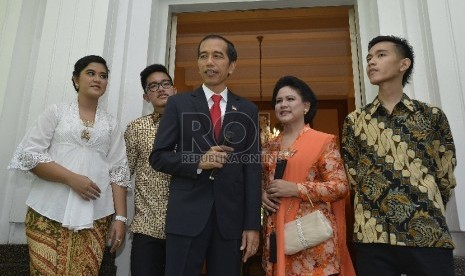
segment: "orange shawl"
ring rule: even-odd
[[[327,147],[333,136],[328,134],[316,131],[306,125],[304,130],[296,140],[292,147],[297,152],[302,151],[306,154],[297,154],[287,160],[287,164],[283,179],[289,181],[299,183],[305,181],[310,168],[315,164],[325,148]],[[289,198],[281,198],[281,202],[276,217],[277,258],[276,271],[276,276],[285,276],[285,270],[286,256],[284,253],[284,224],[295,219],[299,208],[299,204],[291,204],[293,200],[299,200],[294,197]],[[345,201],[345,199],[340,200],[332,203],[331,206],[336,219],[338,240],[338,247],[341,265],[340,276],[356,276],[350,257],[346,243]],[[288,211],[288,215],[284,214]]]

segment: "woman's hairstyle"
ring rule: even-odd
[[[310,108],[308,112],[304,116],[304,120],[305,124],[309,124],[313,119],[316,113],[317,109],[317,99],[315,94],[308,84],[296,77],[292,76],[284,76],[278,80],[275,86],[273,91],[272,102],[274,108],[276,104],[276,98],[279,90],[284,87],[289,87],[295,90],[301,97],[303,102],[307,102],[310,103]]]
[[[109,73],[109,70],[105,59],[100,56],[94,55],[90,55],[83,57],[76,62],[74,66],[73,76],[74,78],[78,78],[81,72],[91,63],[98,63],[102,64],[106,68],[106,72]],[[75,83],[73,78],[72,77],[72,82],[74,87],[77,92],[78,90]]]

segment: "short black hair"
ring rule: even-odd
[[[144,93],[146,93],[147,79],[152,73],[159,72],[166,74],[171,82],[172,84],[173,82],[172,78],[169,74],[167,69],[164,65],[158,64],[154,64],[147,66],[142,72],[141,70],[140,76],[141,84],[144,91]]]
[[[99,63],[103,65],[104,65],[107,75],[110,71],[108,67],[106,60],[100,56],[94,55],[89,55],[81,58],[75,63],[74,67],[73,76],[74,78],[78,78],[81,72],[91,63]],[[73,79],[72,78],[72,82],[74,87],[77,92],[78,90],[75,83]]]
[[[303,102],[310,102],[310,108],[308,112],[304,116],[304,120],[305,124],[309,124],[313,119],[316,114],[317,110],[317,98],[315,94],[308,84],[302,80],[294,76],[284,76],[277,81],[273,90],[272,102],[273,108],[275,108],[276,102],[276,98],[279,90],[284,87],[289,87],[297,91],[301,97]]]
[[[403,76],[402,83],[403,86],[410,82],[413,71],[414,65],[414,52],[413,48],[406,39],[391,35],[386,36],[378,36],[373,38],[368,44],[368,51],[376,44],[380,42],[391,42],[395,44],[397,52],[401,57],[410,59],[411,63],[410,67],[408,68]]]
[[[220,35],[216,34],[210,34],[206,36],[199,42],[197,50],[198,55],[198,59],[200,55],[200,46],[205,40],[212,39],[219,39],[224,40],[227,45],[227,53],[229,61],[229,63],[235,62],[237,59],[237,52],[233,43],[224,37]]]

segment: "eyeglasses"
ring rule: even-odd
[[[172,84],[170,80],[164,80],[159,83],[155,82],[149,84],[146,89],[147,91],[156,92],[160,87],[160,86],[165,89],[171,88],[172,86]]]

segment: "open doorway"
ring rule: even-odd
[[[341,137],[341,132],[344,119],[348,113],[355,109],[355,98],[360,96],[358,74],[359,63],[354,35],[355,29],[351,22],[354,22],[353,6],[339,6],[335,7],[324,7],[238,11],[192,12],[173,14],[174,28],[170,56],[174,63],[175,84],[179,93],[193,90],[202,84],[197,65],[197,45],[206,34],[215,33],[223,35],[234,43],[238,53],[237,68],[228,81],[228,88],[235,93],[256,103],[262,114],[269,119],[271,128],[278,127],[271,104],[272,91],[277,80],[284,75],[293,75],[307,82],[316,93],[319,106],[318,111],[312,123],[312,128]],[[259,257],[256,262],[247,266],[244,275],[262,275]],[[348,240],[351,240],[353,219],[350,210],[347,217]],[[260,43],[258,36],[262,37]]]
[[[270,102],[274,84],[283,75],[294,75],[306,81],[316,93],[319,101],[319,109],[313,123],[315,129],[334,134],[340,137],[343,120],[347,114],[355,108],[355,86],[353,68],[358,68],[358,61],[352,58],[353,47],[351,43],[350,16],[351,6],[261,10],[180,13],[173,16],[176,21],[175,42],[175,84],[179,91],[189,91],[201,85],[201,79],[198,73],[196,58],[197,43],[208,33],[217,33],[225,36],[234,43],[238,52],[237,69],[228,81],[228,88],[237,94],[256,102],[261,112],[270,113],[270,122],[272,129],[276,124]],[[259,43],[256,36],[262,36],[261,81],[260,76]],[[263,86],[260,94],[260,80]]]

